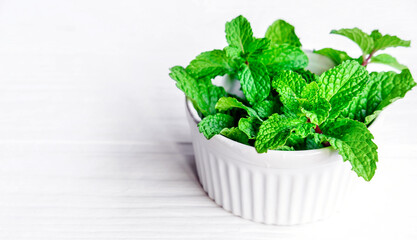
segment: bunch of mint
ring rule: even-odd
[[[416,85],[409,70],[398,64],[385,54],[374,56],[374,52],[393,46],[408,46],[410,42],[388,35],[383,36],[376,30],[369,36],[358,29],[344,29],[334,32],[348,37],[358,43],[365,54],[359,58],[352,58],[342,51],[330,49],[315,51],[332,59],[337,66],[324,72],[319,76],[305,69],[308,64],[308,58],[301,49],[301,44],[292,25],[282,20],[275,21],[268,29],[264,38],[256,38],[247,19],[241,15],[226,24],[226,38],[229,45],[222,50],[214,50],[201,53],[185,68],[178,66],[171,68],[170,77],[175,80],[178,88],[184,92],[202,118],[198,126],[200,131],[208,139],[218,134],[247,145],[254,146],[260,154],[269,150],[301,150],[316,149],[328,146],[338,150],[345,161],[350,161],[354,171],[368,181],[374,176],[377,159],[377,146],[372,142],[373,137],[367,127],[387,105],[399,98]],[[240,83],[242,95],[226,92],[224,88],[213,84],[214,77],[228,75]],[[401,73],[389,72],[373,72],[369,74],[365,67],[368,62],[379,62],[402,68]]]

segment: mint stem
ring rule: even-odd
[[[364,61],[363,60],[362,66],[365,66],[365,68],[368,64],[370,60],[375,53],[377,51],[372,51]]]

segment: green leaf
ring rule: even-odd
[[[226,95],[226,92],[223,87],[216,86],[212,84],[210,80],[204,79],[197,80],[189,75],[184,68],[179,66],[176,66],[170,69],[170,77],[176,81],[176,86],[185,93],[185,94],[193,103],[196,108],[200,112],[205,116],[217,113],[216,112],[215,106],[219,98],[220,98]]]
[[[352,169],[357,173],[359,177],[363,177],[367,181],[371,180],[375,173],[376,167],[376,163],[378,160],[377,147],[373,141],[372,142],[373,136],[372,135],[363,123],[348,119],[342,118],[327,122],[322,126],[320,127],[323,133],[314,135],[319,139],[328,141],[332,147],[339,151],[342,156],[344,161],[348,161],[352,164]]]
[[[293,70],[304,78],[302,79],[305,79],[306,83],[309,83],[318,81],[319,78],[318,75],[314,73],[309,70],[303,69],[295,69],[297,70]]]
[[[335,118],[339,116],[345,108],[347,108],[361,93],[369,81],[369,75],[365,68],[355,61],[348,60],[337,66],[323,73],[320,77],[318,84],[320,95],[330,102],[331,108],[329,118]]]
[[[250,24],[248,20],[244,17],[240,15],[231,21],[226,23],[226,38],[229,45],[233,47],[236,47],[240,52],[245,53],[249,45],[252,41],[253,37],[253,32]]]
[[[277,112],[277,105],[274,101],[268,100],[264,100],[264,101],[257,103],[253,106],[253,108],[258,114],[261,118],[266,118],[273,114],[273,113]]]
[[[266,67],[262,63],[252,62],[247,65],[243,63],[241,69],[238,73],[238,77],[240,81],[243,92],[247,100],[252,104],[262,101],[269,95],[270,89],[270,81]]]
[[[216,113],[218,114],[208,116],[202,119],[202,121],[198,123],[199,131],[204,134],[204,135],[207,139],[211,139],[214,136],[220,133],[224,128],[228,128],[233,127],[234,120],[233,117],[222,113]]]
[[[334,34],[336,34],[344,36],[350,39],[356,43],[361,49],[364,55],[372,52],[374,45],[374,41],[372,37],[361,30],[357,28],[353,28],[351,29],[347,29],[333,30],[329,33]]]
[[[370,35],[371,37],[374,41],[374,42],[382,37],[382,34],[378,31],[380,30],[373,30]]]
[[[374,43],[374,51],[383,50],[389,47],[410,47],[410,41],[400,39],[397,36],[385,35],[376,39]]]
[[[257,118],[251,117],[247,117],[249,118],[241,118],[238,123],[238,128],[247,135],[249,139],[255,139],[259,130],[261,123]]]
[[[346,52],[330,48],[325,48],[318,50],[314,50],[313,52],[327,57],[331,59],[334,63],[336,65],[338,65],[347,60],[352,60],[353,58],[349,56]]]
[[[299,113],[299,103],[297,99],[299,97],[301,97],[301,93],[306,85],[306,81],[298,74],[293,71],[289,70],[280,70],[275,76],[272,82],[272,87],[279,93],[280,99],[286,109],[294,113],[295,114]]]
[[[214,77],[232,73],[235,67],[233,62],[230,58],[226,56],[226,52],[222,50],[214,50],[212,51],[204,52],[199,55],[193,60],[189,64],[186,69],[189,74],[196,79],[205,78],[213,79]]]
[[[257,113],[254,109],[251,108],[246,106],[235,98],[233,97],[223,97],[219,99],[215,107],[217,110],[222,111],[226,111],[232,108],[238,108],[243,109],[247,112],[249,116],[258,118],[259,119],[260,119]]]
[[[399,63],[398,62],[395,58],[388,54],[379,54],[381,55],[373,56],[371,59],[371,63],[375,63],[384,64],[390,66],[399,70],[402,70],[407,68],[406,66]]]
[[[248,136],[243,132],[237,128],[235,127],[231,128],[225,128],[222,130],[221,130],[220,134],[230,139],[244,144],[248,144]]]
[[[283,20],[277,20],[268,28],[265,37],[271,40],[272,43],[278,45],[284,44],[288,44],[297,47],[301,47],[301,44],[299,39],[295,33],[294,28],[292,25]]]
[[[269,149],[276,149],[285,146],[286,142],[293,132],[301,136],[307,136],[311,131],[315,124],[308,123],[305,117],[300,118],[294,117],[287,117],[283,115],[273,114],[265,121],[261,125],[255,142],[255,146],[256,150],[260,153],[265,152]]]
[[[306,115],[310,120],[313,124],[319,125],[325,121],[329,115],[331,107],[330,103],[324,98],[319,96],[319,88],[316,82],[312,82],[306,86],[301,94],[301,98],[299,100],[301,107],[301,111],[306,114]]]
[[[399,75],[393,72],[389,72],[371,73],[371,78],[374,83],[369,90],[367,97],[367,115],[365,119],[365,124],[368,124],[372,122],[386,106],[399,99],[404,97],[407,92],[417,85],[408,69],[404,69]]]
[[[300,48],[289,45],[279,45],[271,48],[263,52],[259,59],[259,61],[263,63],[267,68],[270,74],[273,74],[281,70],[288,69],[298,69],[307,67],[308,63],[308,58],[304,52]]]

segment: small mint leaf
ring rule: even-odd
[[[390,47],[410,47],[410,45],[411,41],[401,39],[396,36],[387,35],[383,35],[383,36],[376,39],[374,43],[374,51],[383,50]]]
[[[318,50],[314,50],[313,52],[327,57],[331,59],[334,63],[336,65],[338,65],[347,60],[352,60],[353,58],[349,56],[346,52],[330,48],[325,48]]]
[[[306,85],[306,81],[298,74],[293,71],[289,70],[282,70],[277,73],[272,81],[272,86],[279,94],[280,100],[283,104],[285,109],[295,114],[299,114],[299,103],[297,98],[301,97],[301,93]]]
[[[270,81],[266,67],[261,63],[251,62],[247,65],[243,63],[241,69],[238,73],[238,77],[240,81],[243,92],[247,100],[252,104],[262,101],[269,95],[270,91]]]
[[[297,47],[301,47],[301,44],[299,39],[295,33],[294,28],[292,25],[283,20],[277,20],[268,28],[266,32],[265,37],[271,40],[272,43],[277,45],[286,44],[291,45]]]
[[[255,110],[251,108],[246,106],[235,98],[231,97],[223,97],[221,98],[220,98],[215,106],[216,109],[220,111],[226,111],[232,108],[238,108],[243,109],[247,112],[249,116],[258,118],[259,120],[260,118]]]
[[[380,54],[372,57],[370,63],[375,63],[384,64],[390,66],[399,70],[402,70],[408,68],[404,65],[399,63],[395,58],[388,54]]]
[[[218,114],[208,116],[202,119],[202,121],[198,123],[198,127],[200,132],[204,134],[204,135],[207,139],[211,139],[214,136],[220,133],[224,128],[228,128],[233,127],[234,120],[233,117],[222,113],[216,113]]]
[[[220,134],[232,140],[239,142],[243,144],[248,144],[248,136],[243,132],[237,128],[235,127],[231,128],[225,128],[222,130],[221,130]]]
[[[371,53],[374,47],[374,41],[372,37],[361,30],[357,28],[353,28],[351,29],[347,29],[333,30],[329,33],[334,34],[336,34],[344,36],[355,42],[361,49],[364,55],[367,54]]]
[[[249,118],[241,118],[238,123],[238,128],[247,135],[249,139],[255,139],[259,130],[260,124],[261,126],[261,120],[260,122],[257,118],[251,117],[247,117]]]
[[[213,51],[204,52],[199,55],[193,60],[189,64],[186,69],[189,74],[193,77],[197,79],[203,78],[207,78],[212,79],[217,76],[221,76],[232,73],[235,68],[234,63],[231,58],[227,57],[226,52],[222,50],[211,50]]]
[[[248,20],[244,17],[240,15],[231,21],[226,23],[226,28],[225,30],[226,34],[226,38],[229,45],[233,47],[236,47],[240,52],[245,53],[249,45],[252,41],[253,37],[253,32],[250,24]]]

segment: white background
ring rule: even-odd
[[[268,226],[244,220],[225,211],[207,197],[196,179],[189,133],[184,112],[184,97],[168,76],[168,68],[175,65],[187,65],[200,51],[225,47],[224,23],[242,13],[250,20],[256,36],[261,37],[272,22],[279,18],[285,19],[296,27],[296,31],[306,49],[332,47],[348,51],[352,55],[360,54],[358,47],[347,39],[329,34],[331,29],[357,26],[368,32],[376,28],[412,41],[412,47],[417,43],[417,1],[248,1],[52,1],[0,1],[0,239],[357,239],[417,239],[417,130],[415,122],[417,115],[417,89],[390,107],[381,115],[375,135],[379,147],[380,159],[376,175],[370,183],[362,181],[343,211],[324,221],[303,226],[287,227]],[[388,50],[402,63],[410,67],[413,75],[417,77],[416,47]]]

